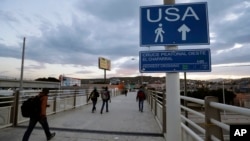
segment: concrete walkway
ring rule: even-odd
[[[56,132],[56,136],[51,141],[165,141],[162,134],[160,129],[152,113],[147,102],[145,100],[144,107],[144,112],[139,112],[138,105],[136,101],[136,92],[129,92],[127,96],[122,95],[112,98],[109,104],[109,112],[107,113],[104,108],[103,114],[100,114],[100,110],[102,101],[98,101],[97,106],[97,111],[94,113],[91,112],[92,104],[87,105],[76,109],[55,114],[48,117],[48,121],[52,132]],[[27,123],[24,123],[19,126],[20,127],[0,129],[0,140],[5,141],[20,141],[26,129]],[[30,138],[30,141],[46,141],[45,134],[38,123]]]

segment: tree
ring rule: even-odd
[[[187,96],[200,99],[204,99],[207,96],[213,96],[218,97],[218,101],[221,103],[223,103],[223,89],[211,90],[210,90],[207,88],[201,88],[197,89],[197,91],[191,92],[187,94]],[[237,96],[231,91],[225,90],[224,91],[225,99],[225,103],[228,104],[234,104],[233,102],[235,97]]]
[[[41,81],[54,82],[59,82],[61,81],[57,79],[52,77],[47,77],[49,78],[38,78],[34,80],[37,81]]]
[[[233,104],[234,99],[236,96],[234,93],[234,92],[226,90],[227,89],[224,89],[225,103],[226,104]],[[223,103],[223,89],[219,89],[211,91],[210,90],[210,95],[213,96],[218,97],[220,103]]]

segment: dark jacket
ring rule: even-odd
[[[97,101],[97,100],[99,96],[99,93],[95,88],[91,93],[88,99],[88,100],[91,99],[93,101]]]
[[[146,95],[144,90],[143,89],[139,89],[137,93],[136,100],[145,100],[146,99]]]
[[[34,118],[41,119],[46,117],[46,109],[49,105],[47,103],[48,99],[48,95],[42,92],[40,93],[35,97],[38,98],[38,101],[35,106],[39,107],[31,116],[31,118]]]

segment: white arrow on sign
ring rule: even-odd
[[[182,40],[186,40],[186,33],[191,31],[189,27],[187,27],[184,23],[179,29],[178,27],[178,31],[181,32],[182,32]]]

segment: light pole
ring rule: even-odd
[[[141,85],[143,85],[143,73],[139,73],[141,74]]]
[[[223,93],[223,104],[225,104],[225,93],[224,89],[225,89],[224,85],[224,81],[223,79],[222,85],[223,85],[222,89]],[[224,115],[226,115],[226,111],[224,109]]]
[[[143,85],[143,73],[140,73],[140,80],[141,78],[140,82],[141,80],[141,85]],[[137,59],[133,58],[131,58],[132,61],[133,59],[133,61]],[[138,83],[139,85],[139,81],[138,79]]]
[[[14,118],[14,122],[13,123],[15,127],[17,125],[18,117],[18,108],[15,107],[18,107],[19,103],[19,99],[20,93],[23,89],[23,75],[24,63],[25,47],[25,38],[24,36],[23,42],[22,57],[21,67],[20,82],[19,89],[16,95],[15,101],[14,116],[13,114]]]
[[[25,40],[26,40],[24,36],[23,41],[22,57],[21,70],[20,79],[20,85],[19,90],[20,92],[23,88],[23,76],[24,62],[25,48]]]

